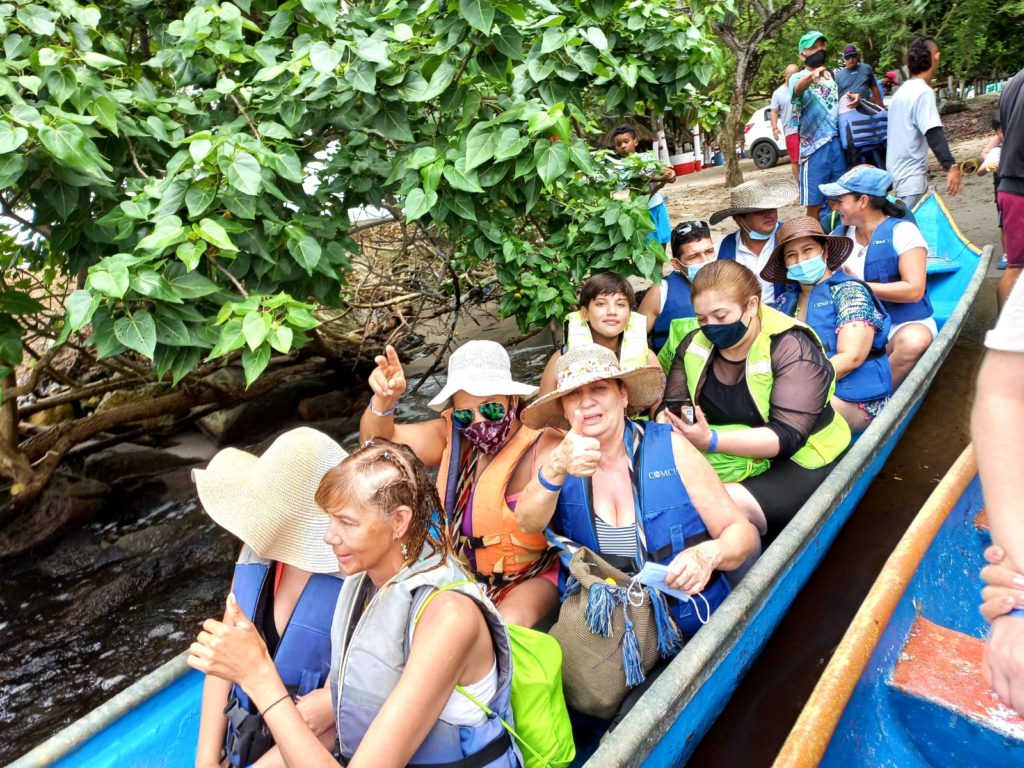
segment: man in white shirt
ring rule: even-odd
[[[783,83],[773,92],[770,107],[770,112],[773,135],[776,141],[783,135],[795,180],[798,176],[799,160],[799,128],[793,118],[791,95],[789,80],[801,69],[795,64],[789,64],[785,70]]]
[[[775,297],[776,285],[760,279],[760,273],[775,248],[775,235],[779,226],[778,209],[792,204],[799,191],[796,184],[787,180],[765,181],[760,179],[740,184],[730,190],[730,207],[715,212],[709,219],[710,224],[714,225],[731,216],[739,229],[727,235],[718,245],[716,258],[736,260],[751,270],[758,278],[762,287],[762,303],[768,303]]]
[[[940,52],[934,39],[926,36],[915,39],[907,49],[906,59],[911,78],[895,92],[889,105],[886,167],[894,181],[894,194],[902,199],[911,209],[928,190],[927,169],[929,147],[947,173],[946,192],[952,196],[959,194],[963,186],[959,168],[950,151],[942,126],[931,81],[940,61]]]

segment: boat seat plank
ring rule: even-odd
[[[984,641],[938,625],[918,615],[888,684],[906,696],[923,700],[955,713],[1013,741],[1024,743],[1024,718],[1000,702],[985,680],[981,669]]]
[[[946,274],[958,272],[962,266],[958,262],[948,260],[941,258],[935,258],[929,257],[927,260],[927,275]]]

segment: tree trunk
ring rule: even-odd
[[[738,55],[733,90],[730,99],[730,107],[725,126],[725,136],[722,143],[726,156],[725,186],[731,188],[743,182],[743,177],[736,152],[736,145],[744,139],[743,127],[745,123],[743,118],[748,88],[755,74],[759,58],[746,55]]]

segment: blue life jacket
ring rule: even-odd
[[[737,246],[740,230],[736,230],[723,238],[718,251],[717,259],[736,260]],[[786,288],[785,284],[774,284],[774,297],[777,299],[785,292]],[[765,283],[758,273],[756,276],[760,282]],[[776,226],[776,234],[781,226],[781,221]]]
[[[677,471],[671,445],[672,428],[666,424],[646,422],[643,427],[639,449],[635,458],[633,476],[639,503],[638,513],[646,541],[645,560],[667,565],[684,549],[710,539],[706,526],[694,507]],[[551,524],[553,532],[599,553],[592,499],[592,487],[588,479],[569,476],[562,488]],[[701,624],[692,602],[667,598],[670,611],[680,631],[687,636],[695,634]],[[731,591],[723,574],[715,572],[702,593],[711,611],[715,610]],[[637,565],[620,557],[602,554],[609,564],[626,572],[636,572]],[[562,558],[559,580],[560,599],[564,599],[568,558]]]
[[[806,322],[818,334],[827,356],[831,358],[837,351],[837,311],[831,293],[831,287],[847,281],[853,281],[864,285],[884,319],[882,329],[875,332],[870,353],[861,365],[836,382],[835,394],[842,399],[851,402],[865,402],[891,396],[893,390],[891,372],[886,347],[891,320],[883,304],[863,282],[843,272],[836,272],[827,280],[815,285],[810,294]],[[795,316],[798,299],[800,295],[799,288],[791,287],[783,297],[775,302],[775,308],[790,316]]]
[[[331,665],[331,623],[343,580],[331,574],[312,574],[297,602],[274,655],[275,666],[288,691],[299,696],[321,688],[327,680]],[[254,705],[244,691],[237,684],[232,687],[225,713],[228,720],[225,749],[231,765],[248,765],[256,760],[275,743]],[[273,563],[263,562],[236,563],[232,590],[241,610],[252,621],[264,589],[273,588]]]
[[[691,299],[691,287],[689,281],[678,272],[673,271],[665,278],[662,289],[668,291],[664,307],[655,320],[650,339],[650,346],[657,353],[668,339],[671,321],[678,318],[694,317],[695,313]]]
[[[903,220],[893,217],[889,217],[875,229],[867,250],[864,271],[864,278],[866,282],[890,283],[902,280],[899,269],[899,255],[894,248],[892,240],[894,227]],[[924,319],[932,316],[933,310],[926,290],[921,300],[909,303],[901,302],[882,301],[890,316],[893,325]]]

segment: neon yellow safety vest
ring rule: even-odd
[[[819,338],[809,326],[769,307],[759,309],[761,328],[746,357],[745,378],[750,395],[763,421],[767,423],[769,419],[770,401],[774,377],[772,369],[771,350],[772,338],[797,327],[814,340],[827,360]],[[832,417],[826,425],[810,435],[804,445],[791,458],[803,468],[816,469],[831,463],[847,448],[851,441],[851,434],[848,424],[842,416],[832,410]],[[699,329],[691,338],[683,354],[683,365],[687,380],[687,386],[692,402],[697,403],[714,347]],[[833,369],[825,407],[831,411],[830,403],[835,389],[835,377]],[[737,425],[712,426],[716,429],[735,429]],[[737,460],[747,457],[732,457]]]
[[[646,316],[636,312],[632,312],[624,332],[619,354],[619,363],[622,369],[647,366],[649,350],[647,345]],[[582,311],[576,311],[569,314],[566,319],[567,324],[566,343],[567,350],[585,343],[594,343],[590,326],[583,317]]]

